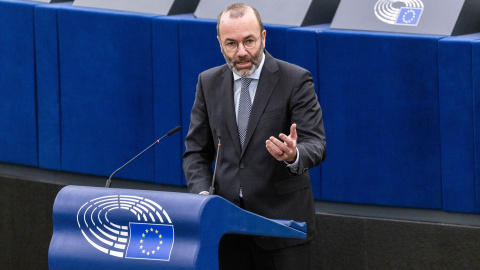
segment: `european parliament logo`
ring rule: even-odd
[[[169,262],[174,243],[174,227],[170,218],[166,211],[157,203],[146,198],[136,196],[116,195],[111,195],[93,199],[81,206],[77,214],[77,222],[81,232],[88,243],[98,250],[109,255],[121,258],[132,259],[161,260]]]
[[[419,22],[424,9],[424,3],[420,0],[379,0],[375,5],[374,10],[376,17],[380,20],[386,23],[396,25],[417,26]]]

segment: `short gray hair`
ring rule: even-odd
[[[222,17],[224,13],[229,12],[230,12],[230,18],[239,18],[243,17],[246,13],[248,8],[250,8],[253,10],[259,24],[260,30],[260,32],[263,32],[264,28],[264,26],[259,13],[255,8],[246,5],[242,3],[235,3],[237,4],[232,4],[219,14],[217,21],[217,27],[216,25],[217,32],[217,36],[220,36],[219,31],[220,22]]]

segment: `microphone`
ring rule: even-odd
[[[178,126],[168,132],[145,149],[130,160],[112,173],[108,179],[106,183],[105,187],[108,188],[111,186],[111,180],[113,176],[114,175],[123,168],[142,154],[164,138],[173,134],[180,130],[181,128],[182,127]]]
[[[215,180],[216,172],[218,165],[218,160],[221,144],[221,131],[220,129],[216,129],[216,134],[218,142],[217,154],[216,156],[214,172],[213,174],[211,187],[210,187],[209,191],[209,195],[213,195],[215,190],[214,185]]]

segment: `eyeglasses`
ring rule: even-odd
[[[238,50],[238,45],[240,44],[236,41],[229,41],[225,43],[223,43],[223,47],[228,51],[233,52]],[[256,39],[251,38],[247,38],[242,42],[243,46],[247,49],[253,49],[256,45]]]

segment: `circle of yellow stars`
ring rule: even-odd
[[[160,249],[160,245],[164,244],[163,243],[161,234],[159,234],[158,230],[155,230],[154,232],[153,228],[150,228],[150,230],[148,229],[145,230],[145,233],[142,234],[142,238],[145,238],[149,233],[154,233],[159,236],[158,237],[160,240],[158,242],[159,245],[156,248],[156,250],[147,251],[145,250],[143,245],[144,241],[143,239],[140,240],[140,249],[142,249],[142,253],[148,255],[146,256],[153,255],[154,255],[156,251],[157,251]]]

